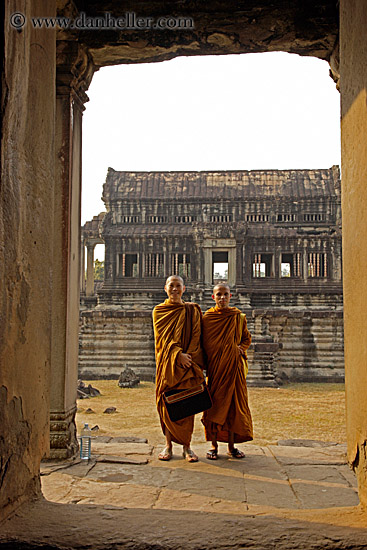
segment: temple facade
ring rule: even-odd
[[[233,292],[232,303],[246,312],[253,337],[253,370],[248,383],[274,384],[284,380],[341,380],[343,376],[343,357],[341,239],[341,193],[339,167],[334,166],[329,169],[183,172],[120,172],[109,168],[103,191],[106,213],[97,216],[83,227],[83,252],[88,249],[87,278],[82,274],[80,369],[89,376],[116,376],[125,364],[139,370],[146,378],[154,377],[154,351],[150,316],[152,308],[164,299],[163,283],[170,274],[181,274],[186,284],[186,299],[198,302],[204,311],[212,305],[211,292],[214,283],[227,280]],[[93,247],[100,242],[105,242],[105,280],[97,290],[93,281]],[[114,339],[115,345],[107,345],[112,325],[114,331],[127,333]],[[140,366],[142,348],[149,360]],[[102,346],[104,329],[107,336]]]

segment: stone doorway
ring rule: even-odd
[[[2,279],[1,310],[1,354],[5,367],[1,369],[2,451],[4,459],[1,468],[1,510],[3,518],[23,502],[39,495],[39,466],[41,458],[48,452],[50,416],[61,448],[74,449],[73,417],[75,413],[78,307],[80,271],[80,190],[82,113],[88,87],[94,71],[102,66],[121,63],[161,61],[179,55],[223,54],[275,50],[291,51],[304,55],[314,55],[329,61],[334,78],[339,81],[342,103],[342,146],[344,249],[345,329],[347,398],[348,458],[357,472],[361,502],[367,504],[366,453],[366,348],[361,330],[366,324],[367,283],[365,276],[367,249],[362,244],[366,230],[366,160],[365,139],[367,126],[365,32],[367,22],[364,1],[317,1],[308,5],[300,1],[292,3],[275,2],[244,5],[214,3],[207,14],[196,4],[191,5],[196,26],[183,34],[181,29],[161,33],[135,30],[119,33],[74,30],[74,35],[63,30],[26,28],[16,30],[7,25],[16,7],[10,0],[5,3],[2,74],[5,91],[3,99],[2,146],[1,272]],[[47,2],[47,13],[43,2],[33,0],[25,4],[26,20],[39,13],[77,15],[83,9],[83,3]],[[87,7],[91,16],[106,10],[119,12],[119,3],[90,2]],[[166,4],[145,2],[140,5],[142,12],[156,16],[166,13]],[[175,10],[186,9],[186,4],[175,3]],[[339,58],[339,28],[341,32]]]

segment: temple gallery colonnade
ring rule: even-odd
[[[367,14],[364,0],[317,1],[306,5],[303,1],[242,4],[217,2],[203,9],[199,2],[189,4],[195,26],[157,31],[152,28],[96,31],[89,29],[34,28],[31,22],[33,16],[77,15],[85,6],[77,0],[68,3],[32,0],[24,4],[26,25],[20,26],[10,16],[20,8],[15,1],[6,0],[2,39],[5,54],[2,60],[2,101],[0,246],[1,296],[0,349],[1,362],[0,379],[1,453],[0,476],[2,487],[0,494],[1,517],[5,517],[20,503],[40,493],[39,472],[40,460],[50,453],[50,431],[53,456],[71,456],[76,450],[75,422],[78,342],[78,315],[80,280],[80,214],[82,115],[93,73],[100,67],[113,64],[161,61],[180,55],[235,54],[278,50],[314,56],[327,60],[341,93],[343,260],[348,457],[357,474],[361,502],[367,505],[367,405],[365,397],[367,388],[367,347],[364,328],[367,321],[367,249],[364,244],[367,227],[366,209],[367,199],[367,57],[366,40]],[[108,11],[120,16],[121,2],[88,2],[89,17]],[[138,5],[142,15],[157,17],[166,14],[166,4],[143,2]],[[175,2],[169,6],[175,16],[185,15],[186,3]]]

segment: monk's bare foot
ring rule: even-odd
[[[158,459],[163,461],[167,461],[171,460],[172,456],[173,456],[172,449],[173,448],[165,447],[162,452],[158,455]]]
[[[245,458],[245,454],[237,448],[233,447],[232,449],[228,449],[227,455],[233,458],[240,459]]]
[[[183,456],[189,463],[198,462],[198,457],[190,448],[186,447],[184,447],[183,450]]]

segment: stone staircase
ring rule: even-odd
[[[342,315],[337,312],[333,314],[322,312],[315,312],[312,316],[308,314],[290,314],[273,317],[270,321],[269,329],[275,341],[282,341],[282,346],[277,355],[275,367],[278,375],[285,380],[298,381],[342,381],[344,377],[343,326]]]

